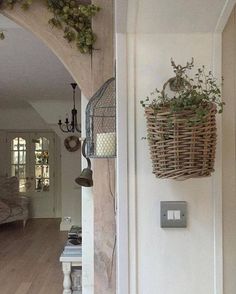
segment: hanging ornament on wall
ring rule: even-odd
[[[81,144],[80,139],[76,136],[71,136],[67,137],[64,141],[64,145],[66,149],[70,152],[74,152],[78,150],[81,146]]]

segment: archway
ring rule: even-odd
[[[70,46],[56,28],[51,29],[47,22],[49,13],[42,0],[34,2],[29,12],[22,11],[20,7],[16,6],[13,10],[4,10],[3,14],[15,22],[31,31],[49,47],[61,61],[79,85],[83,93],[87,97],[91,97],[92,94],[102,83],[113,75],[113,5],[113,1],[100,0],[92,1],[102,8],[100,14],[93,20],[93,28],[98,38],[96,46],[99,50],[94,51],[92,56],[82,55],[74,48]],[[95,292],[113,293],[115,286],[109,284],[110,278],[106,271],[111,265],[111,261],[114,239],[114,229],[107,234],[103,228],[111,227],[110,220],[114,219],[112,202],[110,200],[110,188],[109,178],[103,175],[111,171],[114,175],[114,160],[94,160],[93,164],[94,174],[94,181],[93,196],[95,217],[94,230],[95,258],[98,266],[95,269],[94,286],[92,279],[90,286],[95,288]],[[99,263],[104,271],[102,274],[97,272],[99,269]],[[114,190],[114,177],[112,177],[113,181],[111,185]],[[111,244],[105,246],[102,244]],[[106,263],[103,262],[105,257]]]

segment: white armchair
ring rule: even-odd
[[[0,177],[0,224],[10,222],[21,220],[23,221],[23,225],[25,226],[27,220],[29,215],[29,198],[25,197],[19,195],[19,183],[17,177]]]

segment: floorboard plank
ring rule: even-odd
[[[63,290],[62,286],[63,276],[61,269],[61,265],[59,261],[59,257],[63,249],[67,234],[59,231],[60,219],[33,219],[28,221],[28,222],[24,230],[22,227],[22,223],[18,222],[0,225],[0,293],[9,294],[61,294]]]

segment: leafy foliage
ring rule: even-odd
[[[5,38],[5,36],[3,32],[0,32],[0,40],[4,40]]]
[[[180,113],[184,111],[189,111],[194,113],[189,122],[194,125],[200,123],[204,121],[204,117],[209,113],[209,105],[212,104],[216,105],[217,110],[218,114],[223,112],[223,107],[225,103],[221,101],[221,91],[211,71],[210,70],[207,74],[204,66],[200,67],[192,79],[189,75],[184,72],[180,78],[177,74],[175,78],[170,80],[178,81],[178,80],[182,82],[182,84],[175,93],[173,97],[170,97],[170,95],[166,94],[164,90],[160,91],[157,89],[151,93],[151,97],[147,96],[145,100],[141,100],[140,102],[143,107],[149,107],[153,109],[156,113],[164,110],[170,111],[171,114],[175,114]],[[193,66],[187,68],[188,70],[194,67]],[[176,73],[176,70],[173,71]]]
[[[93,46],[96,40],[96,35],[93,33],[91,23],[92,17],[101,9],[97,6],[92,4],[90,5],[81,4],[76,0],[45,0],[49,10],[53,13],[53,17],[49,20],[49,24],[53,27],[63,30],[64,34],[64,38],[70,43],[75,42],[78,49],[82,53],[91,53],[93,49]],[[16,3],[20,3],[23,10],[28,10],[33,0],[2,0],[0,3],[1,4],[13,9]],[[4,39],[5,37],[3,32],[0,32],[0,39]]]

